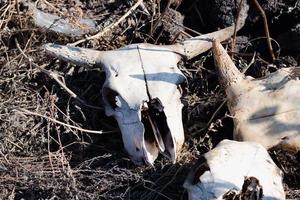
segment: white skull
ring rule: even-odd
[[[264,147],[258,143],[252,142],[240,142],[227,140],[223,140],[212,150],[202,156],[197,163],[191,170],[183,186],[188,190],[189,200],[204,200],[208,199],[212,200],[223,199],[229,192],[233,192],[242,197],[249,195],[246,193],[251,193],[257,198],[235,198],[238,199],[262,199],[258,197],[262,195],[264,200],[280,200],[285,199],[285,195],[282,183],[282,173],[273,161]],[[245,184],[245,178],[256,179],[257,185],[244,188]],[[258,191],[253,191],[258,189]]]
[[[157,157],[160,151],[175,161],[176,157],[176,153],[181,147],[184,141],[184,134],[182,123],[182,104],[180,100],[181,94],[177,86],[184,81],[185,77],[177,67],[177,62],[182,58],[178,55],[166,48],[148,44],[133,44],[117,50],[108,52],[114,56],[106,56],[102,59],[101,64],[105,70],[106,76],[106,80],[103,86],[103,94],[105,105],[106,115],[115,117],[122,133],[125,148],[135,163],[140,163],[143,161],[151,165]],[[130,60],[130,63],[126,62]]]
[[[215,32],[188,39],[180,43],[170,45],[132,44],[116,50],[110,51],[99,51],[87,49],[50,44],[44,46],[47,52],[61,59],[83,66],[91,66],[96,65],[105,70],[106,78],[102,91],[105,104],[105,110],[107,115],[114,116],[117,121],[121,131],[125,148],[133,161],[137,164],[145,163],[152,164],[160,152],[170,158],[174,163],[176,160],[176,155],[180,150],[184,141],[184,134],[182,122],[182,105],[180,100],[181,94],[178,85],[185,80],[184,76],[177,67],[177,63],[182,57],[190,59],[211,48],[211,39],[216,38],[222,41],[231,37],[235,27],[233,25],[229,27]],[[245,5],[245,10],[240,18],[242,22],[238,24],[237,29],[241,28],[246,17],[247,5]]]
[[[254,79],[251,77],[245,77],[236,67],[225,50],[220,43],[214,42],[213,48],[216,64],[218,68],[220,81],[225,88],[227,96],[229,109],[234,121],[234,139],[242,141],[254,141],[259,143],[268,149],[273,147],[277,147],[296,152],[300,150],[300,108],[299,104],[300,96],[300,67],[290,68],[283,68],[260,79]]]
[[[184,141],[184,134],[182,122],[182,115],[181,111],[183,106],[180,100],[181,94],[178,86],[186,79],[178,68],[177,64],[181,57],[178,53],[172,51],[166,46],[160,46],[148,44],[134,44],[112,51],[101,52],[97,51],[91,54],[91,50],[48,44],[45,49],[52,52],[58,50],[61,52],[67,51],[69,54],[78,53],[82,56],[87,51],[88,56],[95,55],[97,65],[104,69],[106,77],[102,92],[106,114],[114,117],[117,121],[122,134],[123,142],[126,150],[133,161],[137,164],[147,163],[152,164],[160,152],[168,157],[175,162],[177,153],[181,148]],[[89,58],[89,63],[93,60]]]

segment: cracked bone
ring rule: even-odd
[[[154,45],[145,43],[128,45],[119,49],[108,51],[100,51],[82,48],[52,44],[46,44],[44,47],[48,53],[61,59],[82,66],[99,66],[105,71],[106,77],[102,92],[105,105],[104,105],[107,116],[112,116],[116,119],[120,128],[125,148],[134,163],[139,164],[145,163],[152,165],[160,152],[164,155],[169,157],[174,163],[184,141],[184,132],[182,122],[182,104],[180,100],[181,94],[178,86],[186,79],[178,68],[177,63],[183,58],[190,59],[210,49],[212,44],[210,39],[217,38],[222,41],[230,38],[234,31],[234,25],[224,29],[211,33],[188,39],[180,43],[172,45]],[[246,16],[248,5],[245,5],[240,17],[240,21],[237,25],[237,30],[243,26]]]
[[[199,161],[192,168],[185,181],[184,186],[188,192],[189,200],[223,199],[227,199],[230,193],[239,198],[229,198],[230,199],[249,199],[257,200],[261,199],[268,200],[281,200],[285,199],[285,195],[282,183],[282,172],[273,161],[264,147],[258,143],[254,142],[242,142],[227,140],[223,140],[212,150],[200,157]]]
[[[224,86],[227,96],[228,106],[234,122],[234,139],[242,141],[254,141],[259,143],[268,149],[273,147],[296,152],[300,150],[300,83],[299,79],[300,75],[300,67],[283,68],[262,78],[254,79],[251,77],[245,77],[236,67],[223,47],[218,41],[213,41],[213,49],[215,62],[218,69],[220,82]]]

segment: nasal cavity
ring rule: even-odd
[[[142,121],[144,125],[145,129],[144,139],[149,143],[154,144],[159,148],[161,152],[165,152],[165,146],[167,138],[167,134],[168,135],[170,131],[167,123],[167,119],[165,114],[164,112],[164,108],[161,102],[158,98],[155,98],[148,102],[143,103],[147,105],[142,109]]]

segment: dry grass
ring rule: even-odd
[[[19,4],[15,1],[0,1],[0,189],[0,199],[150,199],[187,199],[187,195],[182,186],[183,182],[190,167],[201,154],[209,150],[215,144],[223,138],[231,136],[223,133],[232,133],[232,120],[226,115],[227,109],[223,104],[224,94],[218,83],[210,53],[187,63],[180,63],[180,67],[187,77],[187,84],[182,86],[185,92],[183,99],[185,106],[184,111],[184,121],[187,139],[183,152],[179,159],[177,164],[173,165],[162,157],[155,164],[154,168],[146,166],[138,167],[133,165],[122,148],[121,134],[109,132],[118,130],[116,123],[113,119],[106,117],[102,108],[100,90],[104,80],[104,73],[97,69],[89,70],[58,61],[47,56],[41,49],[41,45],[50,42],[63,44],[75,42],[80,39],[68,37],[37,28],[33,24],[31,15],[23,4]],[[134,42],[170,42],[175,39],[162,27],[158,28],[152,35],[149,31],[156,19],[160,20],[160,15],[163,9],[148,3],[147,8],[156,8],[156,14],[152,16],[146,16],[139,11],[135,12],[104,37],[81,44],[82,46],[106,50],[115,48]],[[100,27],[106,27],[121,17],[130,7],[122,3],[112,3],[87,1],[80,6],[83,16],[96,16]],[[31,57],[36,64],[46,70],[55,72],[58,76],[62,76],[67,87],[80,97],[85,103],[73,98],[53,79],[29,62],[27,58],[21,54],[15,42],[17,41],[25,55]],[[49,1],[50,5],[41,8],[60,15],[73,15],[67,12],[75,3],[65,4],[63,0]],[[82,129],[102,131],[108,133],[100,134],[83,132]],[[167,25],[177,27],[179,22]],[[182,26],[174,31],[182,32]]]

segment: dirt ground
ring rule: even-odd
[[[106,75],[99,69],[86,69],[60,61],[45,54],[41,46],[50,42],[60,44],[75,42],[85,37],[68,36],[35,26],[32,13],[26,3],[35,2],[40,10],[73,20],[79,17],[94,19],[97,23],[98,32],[116,21],[126,13],[134,3],[129,0],[47,0],[32,1],[12,0],[0,0],[0,199],[187,199],[187,193],[182,186],[189,169],[200,155],[208,151],[224,138],[232,138],[233,124],[226,106],[223,88],[219,84],[211,53],[207,52],[191,60],[179,63],[180,68],[188,79],[182,86],[184,93],[182,99],[184,104],[183,115],[186,141],[178,162],[174,164],[162,157],[156,161],[154,167],[146,166],[135,166],[129,159],[123,148],[121,136],[116,123],[112,118],[106,117],[102,107],[101,88]],[[238,5],[237,1],[205,0],[151,0],[144,3],[149,15],[140,6],[117,26],[102,37],[79,44],[79,46],[103,50],[115,49],[131,43],[144,42],[160,44],[170,44],[187,37],[195,36],[199,33],[205,33],[231,25],[235,20]],[[295,0],[263,0],[259,1],[266,13],[276,59],[273,63],[270,59],[265,41],[265,33],[262,19],[251,0],[249,15],[245,26],[238,34],[234,57],[236,62],[241,68],[253,61],[246,74],[255,77],[261,77],[282,67],[296,67],[300,61],[300,2]],[[277,150],[269,152],[274,160],[284,173],[284,183],[288,199],[300,199],[300,153],[294,154]],[[52,79],[29,61],[28,57],[39,66],[60,76],[68,87],[86,103],[81,102],[73,98]],[[82,132],[80,128],[91,130],[102,130],[103,134]]]

